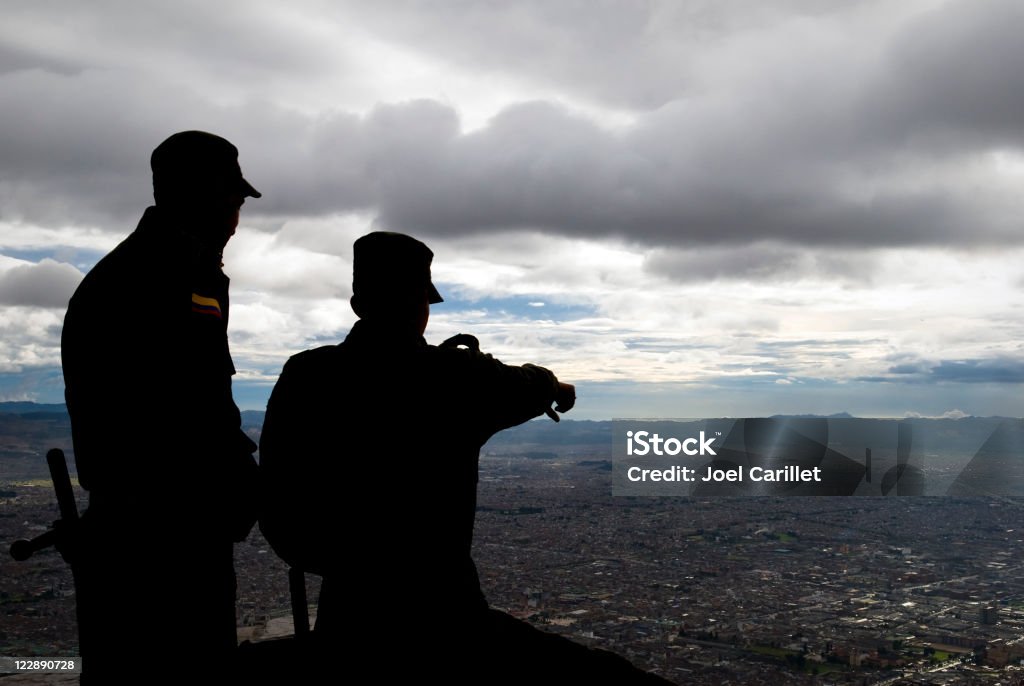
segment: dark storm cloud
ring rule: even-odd
[[[820,251],[812,252],[793,245],[765,244],[726,247],[706,246],[655,252],[646,259],[643,267],[650,273],[684,283],[713,280],[730,281],[753,281],[771,279],[776,283],[807,278],[824,279],[850,284],[867,285],[871,282],[874,261],[871,257],[860,253],[853,255],[847,253],[829,254]]]
[[[522,0],[510,4],[468,1],[412,3],[353,1],[324,5],[327,12],[343,7],[340,17],[353,18],[382,39],[396,42],[457,67],[472,64],[483,72],[519,77],[523,75],[556,90],[631,109],[655,109],[699,87],[698,68],[700,53],[737,32],[761,30],[795,18],[828,15],[846,8],[850,3],[813,0],[755,3],[744,0],[717,0],[713,2],[658,2],[647,0],[584,3]]]
[[[234,141],[288,141],[294,155],[308,156],[308,118],[296,125],[290,109],[270,104],[274,87],[344,68],[336,54],[323,52],[323,43],[309,40],[308,31],[318,20],[280,7],[261,7],[259,12],[191,0],[165,5],[124,0],[99,0],[89,3],[15,3],[5,9],[0,35],[0,107],[5,112],[0,138],[0,220],[99,226],[123,233],[151,199],[148,161],[151,150],[172,132],[195,128],[212,130]],[[247,152],[255,158],[255,145],[241,151],[244,166]],[[275,152],[274,144],[258,146],[270,156]],[[297,166],[284,159],[286,169]]]
[[[148,153],[161,140],[148,130],[159,125],[162,105],[156,97],[158,89],[140,84],[122,84],[117,76],[89,73],[78,76],[22,71],[0,77],[0,106],[6,114],[0,133],[0,220],[36,222],[45,226],[104,224],[111,218],[123,218],[130,208],[133,214],[151,195],[148,173]]]
[[[1024,6],[1011,1],[971,2],[949,3],[913,19],[875,45],[871,34],[849,48],[872,58],[816,63],[812,52],[802,59],[798,48],[782,45],[777,52],[791,51],[743,79],[713,84],[716,66],[706,66],[708,83],[691,92],[672,79],[688,67],[661,54],[643,69],[650,56],[677,43],[653,38],[648,49],[635,46],[669,27],[716,34],[760,19],[779,22],[808,10],[788,3],[763,12],[731,6],[713,15],[670,11],[663,5],[633,5],[634,17],[615,17],[623,6],[601,6],[580,23],[558,20],[565,6],[489,16],[477,8],[471,21],[488,27],[477,33],[453,30],[452,44],[474,42],[472,57],[488,51],[511,70],[511,53],[541,62],[557,75],[560,64],[581,64],[587,60],[514,48],[540,24],[550,31],[571,31],[577,40],[543,42],[548,50],[586,50],[589,56],[613,55],[626,63],[628,76],[609,68],[602,79],[563,77],[559,84],[599,82],[632,100],[631,84],[644,84],[667,98],[657,111],[639,115],[635,128],[623,134],[612,134],[562,110],[540,103],[511,108],[495,118],[486,130],[451,141],[448,167],[442,162],[411,187],[391,188],[378,199],[383,224],[434,233],[475,231],[495,227],[533,226],[572,235],[619,235],[652,244],[739,242],[770,238],[809,245],[893,245],[1019,242],[1022,202],[966,174],[979,157],[997,148],[1020,152],[1024,105],[1024,43],[1016,39],[1024,25]],[[749,262],[751,271],[784,269],[785,255]],[[441,10],[425,21],[461,23]]]
[[[675,246],[688,243],[733,243],[767,239],[810,245],[864,246],[1011,242],[1020,240],[1016,199],[994,198],[972,186],[915,183],[914,190],[881,188],[856,198],[847,185],[876,182],[847,177],[886,175],[868,167],[886,165],[874,153],[866,162],[849,153],[847,169],[837,160],[799,158],[800,150],[773,142],[770,150],[745,145],[727,130],[714,139],[695,139],[688,111],[660,114],[625,134],[612,133],[551,103],[527,103],[505,109],[482,130],[459,135],[454,111],[436,103],[420,102],[379,108],[362,121],[340,116],[318,125],[312,166],[323,171],[315,178],[316,197],[295,186],[289,210],[375,208],[382,227],[432,235],[452,235],[521,228],[538,228],[570,236],[589,237],[615,236],[649,244]],[[746,271],[780,271],[796,258],[777,248],[772,254],[749,255]],[[914,176],[919,171],[900,160],[897,172]],[[307,177],[301,170],[281,181],[290,184]]]
[[[800,0],[765,3],[731,0],[712,2],[608,2],[588,4],[585,13],[574,3],[527,0],[515,3],[444,2],[418,3],[344,3],[348,12],[376,34],[433,57],[443,57],[455,67],[477,65],[480,69],[515,76],[527,74],[559,90],[638,110],[653,110],[685,98],[701,98],[714,88],[715,76],[727,77],[726,67],[713,63],[733,42],[753,58],[773,58],[751,81],[741,84],[758,108],[744,113],[757,121],[774,110],[791,119],[794,131],[801,131],[818,116],[826,115],[831,123],[855,124],[865,116],[869,125],[830,131],[834,144],[840,147],[849,135],[888,125],[896,137],[937,124],[969,129],[1007,128],[1020,132],[1019,105],[1024,96],[1024,52],[1018,39],[1024,20],[1024,6],[1014,0],[964,0],[934,4],[930,10],[914,12],[899,29],[882,37],[856,20],[863,11],[899,17],[891,3]],[[812,38],[832,35],[850,40],[850,50],[872,57],[867,65],[856,58],[815,63],[813,48],[782,44],[785,37]],[[768,48],[755,45],[760,35],[779,43]],[[789,101],[798,94],[805,100]],[[742,46],[745,37],[753,47]]]
[[[886,60],[875,84],[878,105],[885,103],[877,125],[904,139],[912,147],[915,137],[931,137],[929,142],[941,145],[945,135],[947,145],[1021,145],[1024,126],[1020,114],[1024,105],[1024,49],[1020,37],[1024,24],[1024,5],[1014,0],[963,0],[944,4],[907,25],[894,39],[886,52]]]
[[[919,364],[901,364],[890,367],[888,370],[890,374],[919,374],[928,372],[926,368]]]
[[[944,360],[930,370],[930,377],[937,381],[948,381],[978,383],[1017,383],[1024,382],[1024,361],[1009,359],[995,359],[987,360],[971,359],[969,360]]]
[[[0,75],[16,71],[33,70],[49,71],[67,75],[80,73],[81,67],[62,59],[51,57],[30,48],[23,48],[0,44]]]
[[[274,99],[273,81],[327,68],[317,52],[303,53],[300,33],[273,34],[274,18],[238,17],[194,6],[195,15],[126,9],[106,28],[83,8],[75,11],[102,36],[120,36],[123,52],[154,68],[113,67],[109,51],[82,56],[83,71],[46,72],[14,57],[0,72],[0,99],[6,121],[0,135],[0,220],[126,226],[149,199],[148,152],[170,132],[199,127],[225,135],[239,146],[244,172],[265,195],[244,208],[248,217],[310,216],[357,210],[376,213],[378,226],[436,237],[528,229],[586,238],[618,237],[652,247],[756,244],[849,247],[1020,243],[1024,201],[995,180],[986,156],[994,150],[1021,153],[1024,101],[1024,9],[1014,1],[960,1],[939,6],[878,35],[866,29],[860,42],[847,38],[846,50],[802,49],[801,32],[842,35],[843,4],[783,3],[766,10],[730,3],[713,12],[698,4],[598,4],[583,14],[557,2],[501,6],[467,3],[343,10],[410,47],[457,62],[459,67],[534,78],[546,69],[558,88],[635,108],[636,125],[609,131],[577,112],[549,102],[525,102],[500,111],[484,129],[463,133],[454,107],[428,100],[381,105],[364,114],[337,110],[308,115]],[[861,280],[865,267],[771,248],[699,258],[688,254],[653,256],[647,268],[665,275],[699,278],[753,278],[828,273]],[[714,47],[729,46],[730,67],[703,60],[672,32],[678,27]],[[744,31],[781,26],[769,44],[743,49]],[[210,98],[247,81],[268,84],[266,94]],[[156,30],[166,24],[176,28],[177,42]],[[56,48],[48,59],[68,59]]]
[[[1024,360],[1002,357],[995,357],[990,359],[975,359],[941,360],[936,363],[918,362],[895,365],[888,369],[889,375],[881,375],[860,377],[855,380],[873,382],[928,383],[943,382],[968,383],[1024,383]]]
[[[26,264],[13,267],[0,275],[0,304],[55,308],[64,308],[81,279],[84,275],[69,264],[56,262],[48,258],[36,264]]]
[[[302,29],[310,30],[317,22],[317,17],[270,6],[248,7],[226,3],[213,4],[199,0],[180,0],[174,3],[142,3],[131,0],[94,0],[90,2],[6,3],[4,15],[5,30],[0,35],[13,53],[33,54],[32,63],[42,65],[55,61],[76,66],[70,70],[121,68],[142,69],[150,73],[171,73],[188,79],[200,71],[203,79],[266,78],[281,73],[320,71],[331,67]]]

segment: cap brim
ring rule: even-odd
[[[241,177],[241,189],[243,193],[243,197],[248,197],[261,198],[262,194],[253,187],[248,181]]]
[[[445,301],[443,299],[432,282],[430,281],[428,291],[430,304],[435,304],[440,303]]]

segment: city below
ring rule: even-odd
[[[610,447],[587,443],[588,422],[566,422],[560,427],[566,440],[555,445],[537,442],[538,427],[529,426],[485,447],[481,459],[474,555],[489,603],[550,632],[624,655],[637,665],[683,684],[1018,684],[1024,680],[1024,499],[933,497],[612,497]],[[0,656],[76,656],[74,589],[69,569],[52,549],[23,562],[0,557]],[[37,425],[32,440],[47,440],[36,455],[5,428],[0,459],[18,469],[0,469],[0,542],[5,552],[13,540],[38,535],[58,516],[50,484],[29,472],[49,447],[67,447],[61,416],[54,414],[46,431]],[[290,631],[287,570],[256,530],[236,550],[239,637],[255,641]],[[139,598],[139,627],[159,636],[160,617],[147,614],[145,598]],[[315,603],[318,580],[308,577],[309,599]],[[408,617],[395,617],[396,627],[415,619],[414,603]],[[18,432],[34,420],[21,417]]]

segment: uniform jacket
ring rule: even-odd
[[[221,270],[219,256],[169,222],[157,207],[148,208],[135,231],[88,272],[69,303],[62,335],[62,352],[67,404],[71,418],[76,465],[82,486],[90,492],[90,510],[137,508],[140,513],[173,508],[200,526],[222,522],[244,504],[246,489],[255,490],[254,444],[240,430],[240,414],[231,396],[231,377],[235,372],[228,348],[228,280]]]
[[[397,335],[361,319],[342,344],[302,352],[288,361],[270,399],[261,440],[261,463],[267,487],[260,527],[282,558],[304,568],[343,576],[346,589],[361,589],[345,600],[347,609],[368,602],[377,614],[407,601],[411,592],[418,607],[442,607],[450,617],[486,609],[470,554],[476,505],[477,466],[480,447],[496,432],[542,414],[556,397],[558,382],[550,371],[533,365],[509,366],[482,352],[428,345],[421,336]]]

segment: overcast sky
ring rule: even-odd
[[[83,273],[132,230],[151,199],[148,155],[170,132],[207,129],[236,143],[245,176],[264,193],[244,206],[241,227],[225,252],[225,270],[232,278],[231,342],[236,365],[235,396],[242,408],[261,409],[288,355],[342,339],[355,318],[349,307],[352,240],[376,228],[412,233],[434,248],[434,278],[446,301],[432,309],[429,342],[464,330],[506,363],[541,363],[580,388],[576,418],[746,416],[847,411],[860,416],[1024,415],[1024,297],[1024,5],[1017,0],[895,1],[749,0],[434,2],[68,2],[5,2],[0,40],[0,400],[62,401],[59,337],[66,302]]]

